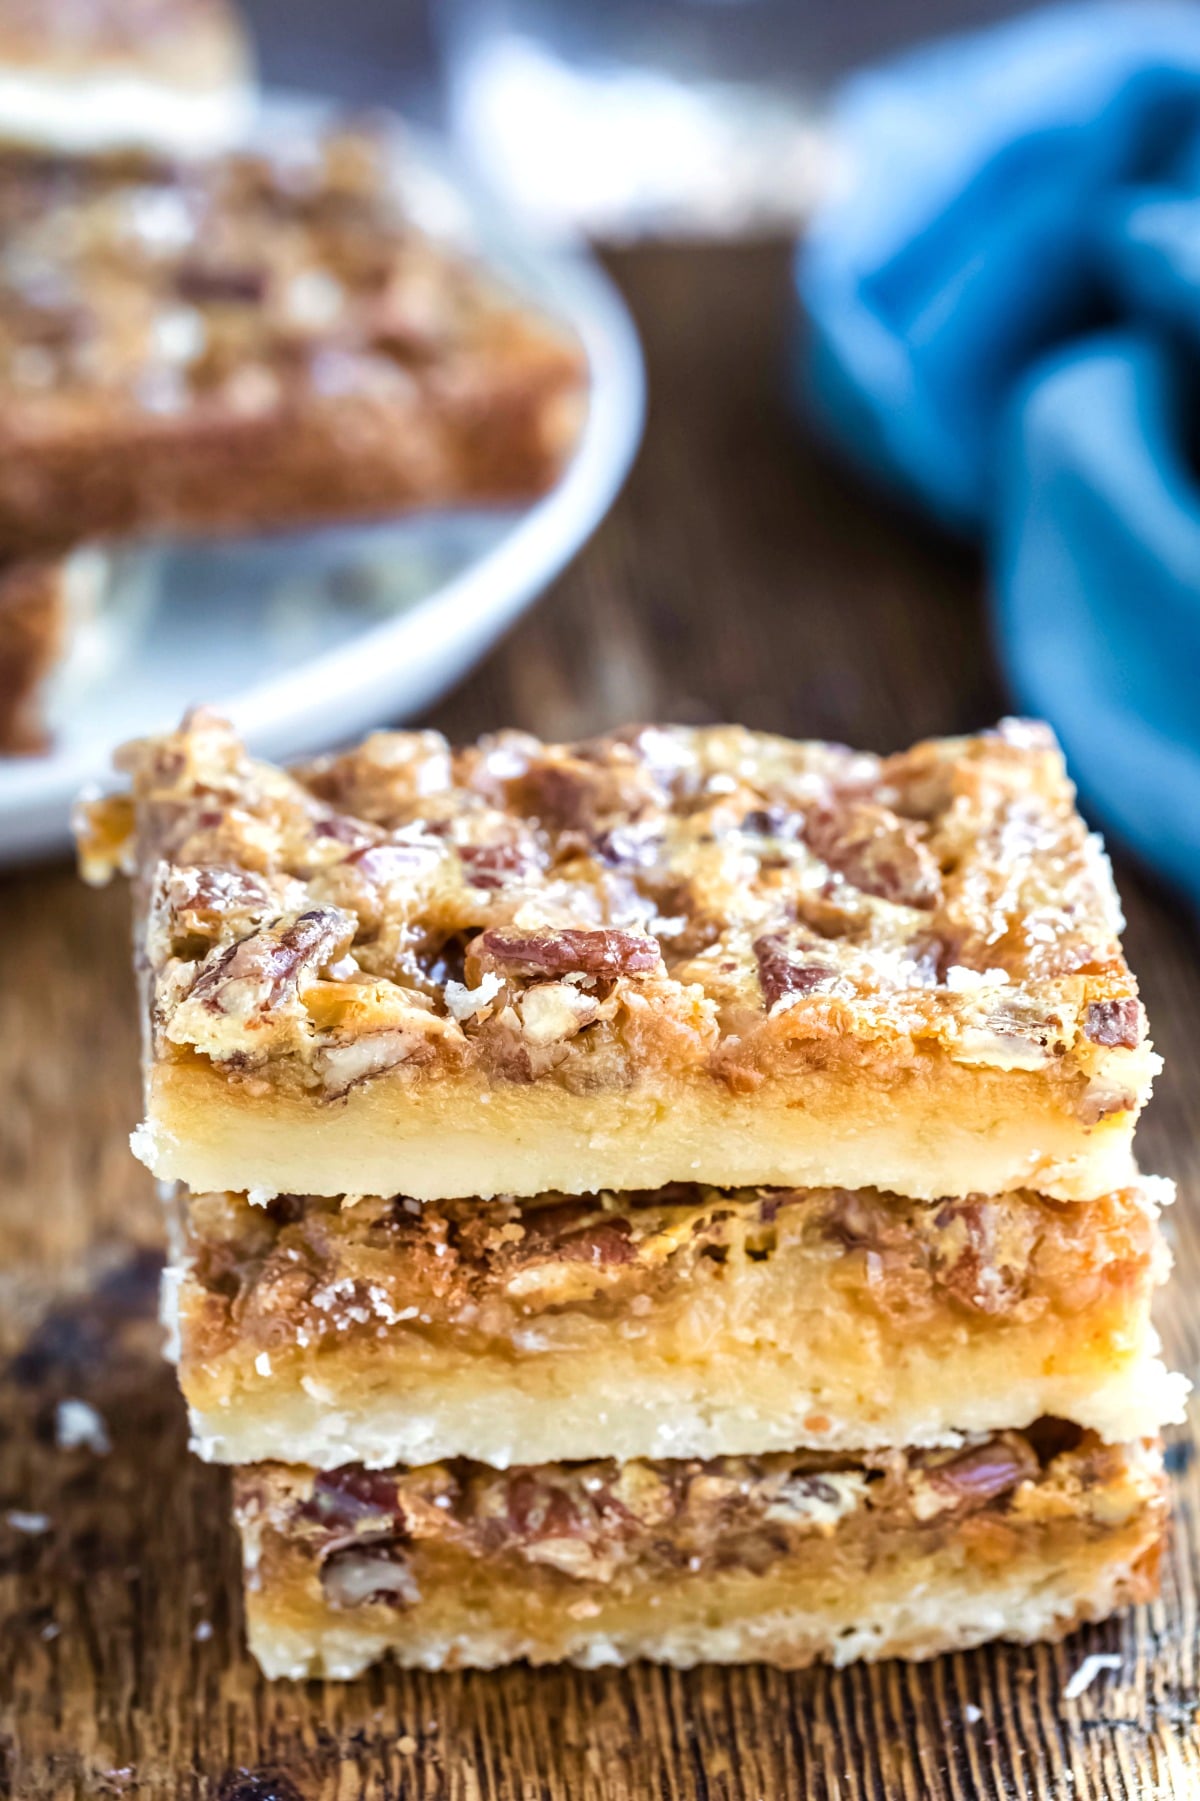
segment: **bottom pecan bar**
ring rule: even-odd
[[[567,1660],[590,1667],[648,1658],[684,1667],[701,1662],[764,1661],[787,1667],[890,1656],[925,1657],[1000,1636],[1024,1642],[1056,1635],[1153,1594],[1166,1512],[1160,1450],[1150,1441],[1115,1448],[1060,1422],[1043,1421],[1029,1431],[993,1434],[952,1452],[891,1452],[855,1457],[808,1453],[699,1461],[551,1464],[500,1471],[466,1461],[374,1473],[355,1465],[323,1473],[281,1465],[248,1466],[237,1474],[236,1511],[244,1542],[249,1645],[268,1676],[351,1678],[388,1653],[404,1666],[434,1669]]]

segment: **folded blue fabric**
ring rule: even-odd
[[[1194,462],[1192,383],[1200,384],[1200,6],[1096,3],[1055,8],[920,51],[850,80],[833,107],[844,177],[815,220],[798,257],[798,286],[812,325],[808,391],[824,423],[865,466],[955,528],[982,532],[989,545],[1001,651],[1019,706],[1049,718],[1061,736],[1086,802],[1135,848],[1200,902],[1200,488]]]

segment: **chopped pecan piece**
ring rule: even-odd
[[[751,809],[741,819],[739,828],[742,832],[763,838],[793,840],[801,836],[805,823],[803,814],[793,809],[776,804]]]
[[[997,1241],[997,1209],[987,1201],[973,1198],[943,1203],[934,1217],[939,1236],[932,1266],[940,1284],[963,1306],[976,1313],[996,1317],[1012,1308],[1024,1292],[1028,1246],[1022,1268],[1005,1258]]]
[[[609,980],[621,975],[646,973],[658,969],[662,956],[655,938],[616,928],[583,929],[546,927],[522,931],[504,928],[489,928],[472,947],[472,955],[517,977],[563,976],[574,972]]]
[[[444,852],[438,840],[413,836],[370,845],[353,853],[346,861],[369,883],[380,888],[386,888],[399,881],[411,880],[432,870],[442,859]]]
[[[391,1524],[399,1515],[397,1483],[394,1477],[382,1471],[371,1471],[353,1464],[316,1473],[311,1496],[302,1509],[302,1516],[331,1528],[342,1531],[357,1528],[368,1522],[377,1530]]]
[[[597,1001],[568,982],[536,983],[525,991],[519,1003],[522,1034],[531,1044],[543,1046],[559,1043],[574,1036],[598,1017],[599,1007]]]
[[[790,1206],[802,1203],[806,1197],[806,1191],[794,1189],[776,1189],[763,1194],[759,1203],[758,1216],[759,1223],[766,1225],[774,1223],[780,1211]]]
[[[330,1607],[341,1610],[367,1605],[385,1605],[399,1610],[417,1604],[421,1595],[406,1558],[398,1546],[388,1543],[374,1546],[348,1546],[334,1550],[322,1562],[320,1574],[322,1591]]]
[[[508,1481],[504,1495],[505,1512],[502,1517],[506,1535],[527,1545],[543,1537],[560,1538],[582,1533],[585,1524],[572,1499],[559,1487],[540,1479],[535,1470],[517,1470]]]
[[[505,785],[506,804],[555,833],[576,834],[591,842],[608,824],[634,821],[648,808],[661,807],[667,797],[654,779],[653,769],[631,748],[615,745],[603,756],[587,745],[565,747],[554,755],[535,755]]]
[[[598,1266],[621,1265],[636,1261],[637,1250],[631,1236],[632,1229],[629,1219],[617,1217],[610,1220],[602,1220],[573,1231],[559,1240],[553,1247],[552,1255],[571,1261],[580,1261]]]
[[[254,1011],[269,1011],[297,993],[304,975],[315,973],[351,937],[352,925],[346,914],[328,907],[300,915],[290,926],[261,930],[222,951],[199,975],[188,998],[214,1011],[244,1017]]]
[[[375,843],[371,828],[351,816],[331,812],[316,819],[313,824],[313,836],[319,840],[328,839],[344,845],[351,850],[362,851]]]
[[[262,268],[240,267],[193,261],[182,263],[176,271],[175,284],[179,297],[190,302],[256,305],[265,298],[268,282],[267,272]]]
[[[1024,1435],[1005,1432],[925,1471],[926,1480],[937,1499],[937,1506],[930,1511],[941,1511],[947,1508],[976,1509],[1014,1489],[1023,1481],[1036,1478],[1039,1472],[1037,1457]]]
[[[753,946],[764,1000],[769,1011],[780,1005],[787,1005],[807,995],[828,989],[839,981],[838,971],[831,963],[802,945],[791,943],[784,934],[769,934],[759,938]]]
[[[148,955],[157,969],[171,956],[197,957],[203,953],[204,943],[240,936],[286,911],[305,892],[300,884],[281,877],[272,879],[249,872],[204,865],[161,865],[156,876],[146,937]],[[200,939],[201,947],[187,941]]]
[[[1138,1001],[1134,997],[1121,1000],[1110,1000],[1089,1003],[1085,1009],[1083,1029],[1086,1037],[1092,1042],[1105,1047],[1135,1049],[1141,1038],[1141,1009]]]
[[[604,773],[569,764],[538,760],[532,764],[521,776],[508,785],[508,798],[519,810],[555,831],[587,831],[593,824],[601,797],[600,791]]]
[[[594,842],[593,849],[600,861],[611,868],[623,870],[653,868],[661,855],[664,841],[661,825],[652,820],[643,822],[614,826],[599,833]]]
[[[831,1193],[828,1209],[823,1222],[823,1235],[850,1250],[882,1250],[895,1237],[895,1223],[886,1203],[882,1197],[869,1191],[838,1189]]]
[[[234,912],[249,911],[273,904],[276,894],[268,880],[253,873],[202,865],[184,866],[167,866],[163,881],[163,895],[175,913],[215,917]]]
[[[1003,1067],[1042,1067],[1051,1060],[1062,1033],[1062,1019],[1026,1002],[1014,1000],[991,1009],[975,1019],[968,1018],[963,1023],[954,1055],[959,1061]]]
[[[535,865],[527,850],[518,844],[501,842],[492,844],[467,844],[456,847],[467,881],[474,887],[486,890],[496,890],[531,873]]]
[[[805,827],[805,841],[819,858],[861,892],[894,903],[925,910],[936,908],[942,893],[941,872],[914,822],[900,818],[888,808],[864,802],[845,802],[839,806],[813,810]]]

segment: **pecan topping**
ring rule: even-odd
[[[582,929],[546,927],[523,931],[501,928],[488,929],[471,950],[518,977],[559,976],[577,972],[604,979],[653,971],[660,965],[661,955],[656,939],[618,928]]]
[[[126,758],[138,788],[138,864],[143,892],[160,864],[211,866],[249,877],[246,889],[215,896],[218,908],[246,900],[241,913],[175,915],[155,883],[145,951],[154,981],[154,1017],[167,1042],[272,1072],[290,1061],[321,1077],[326,1095],[417,1056],[436,1073],[461,1066],[506,1083],[545,1081],[579,1095],[702,1070],[740,1094],[777,1072],[799,1080],[799,1042],[886,1085],[900,1079],[889,1045],[919,1045],[968,1067],[1072,1077],[1074,1118],[1139,1103],[1145,1072],[1137,1069],[1130,1103],[1097,1091],[1098,1045],[1126,1045],[1146,1026],[1121,956],[1109,871],[1078,817],[1058,757],[1020,736],[935,742],[888,761],[727,728],[632,730],[588,743],[546,744],[515,732],[454,752],[434,734],[388,733],[289,775],[251,761],[229,729],[205,719]],[[220,951],[259,932],[283,933],[313,908],[336,908],[347,921],[347,953],[318,964],[280,1011],[266,1016],[274,957],[263,944],[210,974]],[[251,966],[267,999],[245,989],[207,1010],[208,992]],[[197,975],[206,983],[182,1020]],[[262,879],[270,897],[250,907]]]
[[[466,1465],[462,1484],[447,1489],[448,1467],[395,1471],[402,1507],[419,1510],[435,1492],[422,1529],[365,1531],[352,1541],[326,1545],[304,1520],[304,1475],[279,1466],[239,1471],[236,1510],[241,1521],[265,1518],[319,1566],[327,1600],[335,1607],[414,1604],[426,1573],[443,1581],[450,1570],[475,1587],[512,1572],[515,1559],[588,1585],[614,1583],[624,1570],[661,1585],[700,1570],[766,1574],[800,1541],[849,1533],[855,1561],[896,1529],[910,1533],[914,1523],[957,1532],[971,1516],[986,1515],[1001,1528],[985,1535],[986,1555],[1003,1560],[1014,1542],[1003,1522],[1012,1513],[1023,1526],[1047,1519],[1103,1528],[1155,1495],[1155,1472],[1139,1455],[1052,1421],[1041,1421],[1027,1432],[999,1432],[955,1452],[883,1450],[864,1454],[819,1452],[528,1466],[506,1470]]]
[[[1105,1047],[1136,1048],[1141,1037],[1141,1011],[1137,999],[1130,998],[1089,1003],[1085,1009],[1083,1030],[1086,1037],[1092,1042]]]
[[[941,899],[941,871],[912,821],[902,819],[888,808],[863,802],[849,802],[835,808],[816,809],[809,817],[805,829],[806,842],[817,856],[861,892],[894,903],[921,909],[933,909]]]
[[[771,934],[758,938],[753,947],[758,966],[760,986],[768,1011],[780,1005],[787,1005],[807,995],[828,989],[839,980],[837,969],[828,961],[804,947],[792,944],[783,934]]]

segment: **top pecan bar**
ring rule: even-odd
[[[18,553],[99,536],[165,531],[255,530],[298,523],[379,516],[412,506],[533,496],[552,484],[574,439],[583,404],[584,360],[576,340],[473,263],[419,229],[411,213],[394,146],[385,136],[344,126],[186,165],[134,151],[87,157],[0,152],[0,552]]]
[[[137,873],[149,1022],[147,1126],[138,1143],[156,1171],[207,1188],[454,1195],[649,1186],[674,1180],[885,1187],[922,1197],[1030,1186],[1071,1199],[1100,1193],[1129,1178],[1132,1127],[1156,1064],[1118,937],[1120,915],[1104,853],[1078,817],[1059,752],[1045,727],[1015,721],[975,738],[928,742],[889,759],[726,728],[636,728],[566,747],[510,731],[455,752],[435,733],[382,733],[288,774],[250,758],[226,723],[201,711],[173,735],[137,743],[121,755],[133,792],[92,805],[80,828],[84,871],[94,881],[122,861]]]

